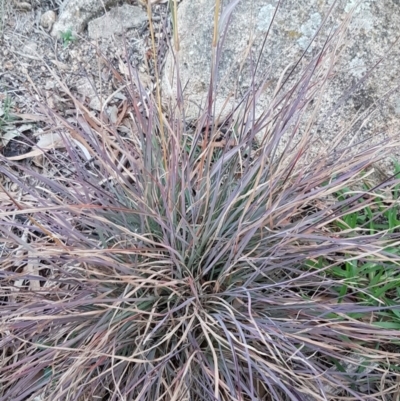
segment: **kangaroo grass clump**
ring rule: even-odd
[[[42,106],[40,112],[47,117],[47,126],[62,137],[64,149],[45,153],[42,170],[31,163],[3,159],[0,170],[4,177],[0,231],[2,236],[0,320],[1,324],[0,400],[135,400],[139,401],[202,400],[391,400],[399,390],[400,327],[381,323],[390,321],[400,301],[393,296],[391,303],[371,302],[371,296],[359,297],[354,283],[337,273],[339,267],[353,262],[361,266],[390,259],[391,270],[398,270],[398,231],[368,229],[361,232],[340,224],[350,215],[377,202],[369,194],[375,187],[337,199],[337,194],[361,181],[363,172],[389,153],[398,137],[367,148],[364,144],[342,145],[339,137],[315,154],[313,109],[318,105],[333,70],[338,34],[334,34],[305,65],[280,81],[267,109],[259,117],[252,113],[259,97],[258,82],[237,103],[237,107],[217,124],[212,112],[216,100],[217,62],[213,69],[208,103],[195,123],[185,117],[186,104],[180,85],[166,112],[158,90],[154,96],[145,92],[134,69],[125,81],[127,102],[120,106],[121,118],[111,121],[105,112],[93,114],[64,87],[74,103],[75,117],[67,119]],[[398,182],[392,176],[378,188],[391,188]],[[222,48],[214,47],[216,61]]]

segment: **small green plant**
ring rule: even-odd
[[[66,31],[60,32],[60,34],[63,44],[64,47],[67,47],[68,45],[76,40],[76,38],[73,34],[71,29],[69,29]]]
[[[347,214],[335,223],[342,230],[359,228],[364,231],[366,230],[371,234],[380,231],[386,231],[392,233],[399,229],[400,225],[399,204],[400,185],[395,184],[390,192],[390,198],[388,198],[388,190],[385,194],[378,190],[369,195],[373,197],[373,204],[359,210]],[[336,194],[338,202],[343,201],[351,195],[352,191],[348,188],[345,188]],[[400,164],[394,160],[394,177],[400,177]],[[372,190],[371,185],[365,182],[363,190],[367,193]],[[366,200],[362,197],[358,201],[359,205]]]
[[[0,104],[0,131],[9,123],[13,121],[14,118],[13,118],[11,114],[12,106],[12,101],[8,94]]]
[[[367,304],[373,306],[384,306],[388,309],[374,314],[374,323],[381,327],[400,329],[400,250],[398,246],[389,245],[382,250],[380,260],[373,254],[360,259],[349,253],[343,255],[343,262],[330,267],[331,263],[328,259],[321,258],[307,264],[313,268],[322,269],[327,276],[340,280],[341,284],[335,287],[338,297],[338,301],[342,302],[349,294],[362,304]],[[389,238],[399,238],[400,230],[400,185],[397,180],[390,190],[385,191],[373,190],[369,184],[364,183],[364,196],[359,198],[351,208],[356,210],[345,214],[333,223],[337,230],[341,233],[345,232],[351,238],[365,235],[367,240],[368,236],[380,235]],[[337,202],[344,202],[355,193],[348,188],[344,188],[336,193]],[[394,177],[400,177],[400,164],[394,161]],[[365,195],[371,197],[366,205]],[[366,206],[358,208],[357,203]]]

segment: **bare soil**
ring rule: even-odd
[[[7,158],[28,153],[45,129],[43,122],[34,117],[38,112],[38,103],[67,119],[72,116],[74,107],[61,82],[94,113],[99,113],[104,100],[121,88],[121,83],[115,78],[118,72],[122,76],[129,73],[129,68],[137,70],[148,89],[152,90],[155,75],[149,26],[147,22],[137,29],[131,29],[121,36],[108,39],[90,40],[86,30],[78,37],[65,41],[53,37],[40,25],[40,18],[47,10],[53,10],[58,14],[62,0],[0,0],[0,18],[2,22],[0,33],[0,119],[0,153]],[[157,4],[152,7],[153,23],[157,41],[162,42],[161,53],[167,50],[167,37],[170,30],[166,4]],[[122,92],[107,103],[108,107],[120,107],[124,96]],[[137,1],[126,0],[119,2],[141,6]],[[9,106],[6,115],[2,111],[6,102]],[[159,54],[159,61],[163,61],[163,54]]]

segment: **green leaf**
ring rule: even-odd
[[[400,330],[400,322],[374,322],[373,324],[379,327],[387,329],[391,329]]]

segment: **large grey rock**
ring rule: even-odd
[[[89,21],[88,28],[88,34],[91,39],[106,38],[110,37],[114,34],[118,34],[122,33],[128,29],[137,27],[147,20],[147,13],[137,6],[131,6],[127,4],[122,5],[124,6],[112,8],[108,13],[96,19]]]
[[[58,21],[54,25],[51,34],[54,36],[60,36],[61,33],[69,31],[73,34],[81,33],[86,28],[89,21],[105,12],[105,8],[110,7],[117,4],[117,0],[65,0],[60,10]]]
[[[330,83],[324,90],[325,94],[320,113],[325,113],[348,88],[364,76],[365,72],[381,57],[385,55],[399,34],[400,18],[400,2],[396,0],[363,0],[355,11],[346,35],[346,49],[340,48],[341,54]],[[217,113],[221,110],[227,96],[234,92],[242,94],[251,86],[251,70],[254,66],[277,5],[278,0],[240,0],[233,12],[220,62]],[[260,60],[260,70],[256,82],[264,74],[268,75],[268,84],[257,107],[258,113],[265,109],[285,67],[296,62],[307,47],[327,13],[333,1],[307,0],[283,0],[278,11]],[[214,12],[215,0],[184,0],[178,10],[177,23],[180,41],[179,72],[185,96],[191,106],[186,110],[187,115],[195,117],[204,106],[210,77]],[[361,139],[375,134],[375,129],[391,133],[400,132],[400,96],[398,88],[400,81],[400,42],[398,42],[384,61],[358,90],[353,94],[340,112],[321,131],[321,141],[325,143],[331,142],[342,128],[350,122],[357,112],[363,112],[376,101],[380,105],[374,115],[371,124],[362,128]],[[306,59],[322,46],[331,28],[337,26],[346,19],[358,0],[339,0],[317,39],[307,52]],[[162,82],[164,96],[174,97],[176,93],[175,59],[170,51],[167,57]],[[389,90],[393,91],[385,103],[380,104],[380,98]],[[230,1],[220,1],[226,6]],[[250,37],[254,42],[249,46]]]

